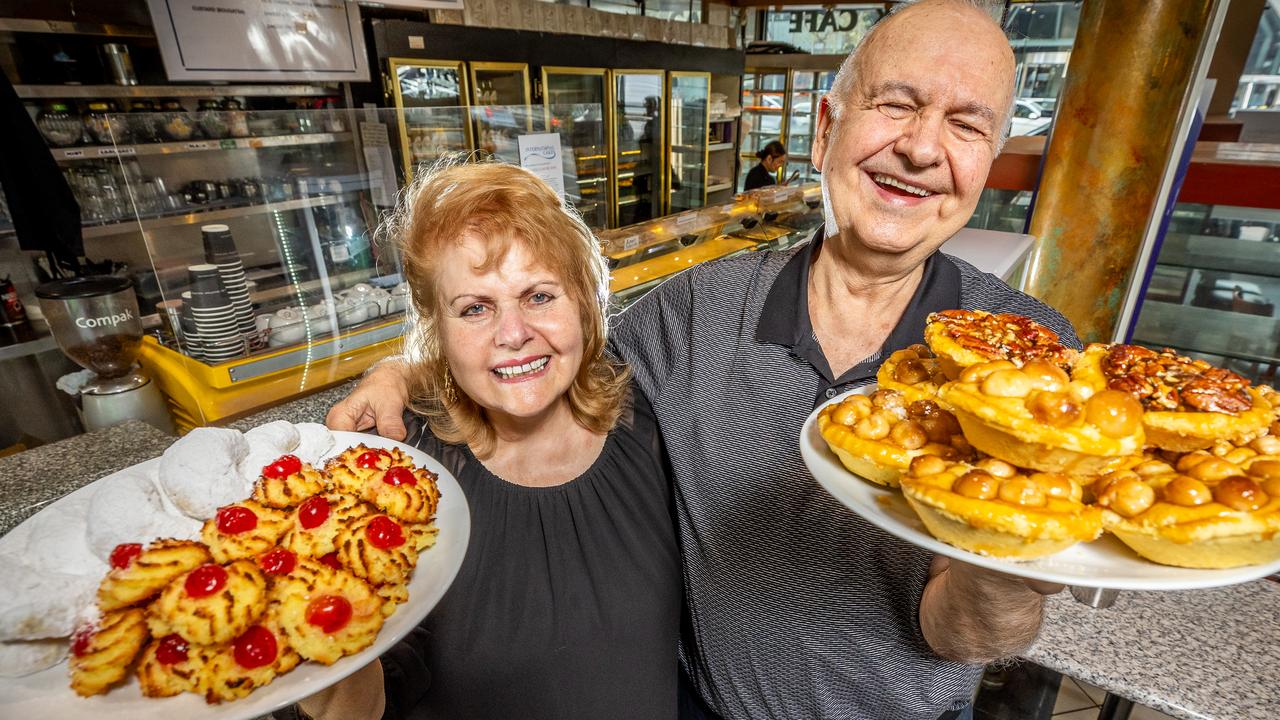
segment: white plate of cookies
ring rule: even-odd
[[[235,719],[260,717],[324,689],[370,663],[410,632],[444,595],[462,563],[470,530],[470,514],[460,485],[439,462],[416,448],[369,434],[324,431],[321,427],[273,423],[242,434],[224,429],[199,429],[179,440],[164,455],[100,479],[56,501],[0,539],[0,578],[13,587],[0,589],[0,717],[115,718],[162,717]],[[33,576],[23,554],[34,549],[54,572]]]
[[[1130,345],[1091,345],[1082,353],[1059,345],[1053,332],[1027,318],[970,311],[948,311],[931,316],[923,344],[893,353],[881,367],[874,384],[835,397],[810,414],[799,437],[802,457],[816,480],[841,503],[889,534],[942,555],[1015,576],[1075,586],[1127,590],[1181,590],[1238,584],[1280,572],[1280,395],[1226,370],[1164,350],[1157,351]]]

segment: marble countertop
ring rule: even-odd
[[[1111,607],[1099,610],[1074,600],[1066,591],[1048,599],[1041,635],[1025,657],[1031,661],[1178,718],[1189,720],[1271,720],[1277,717],[1280,693],[1277,677],[1280,658],[1280,583],[1261,580],[1223,588],[1174,592],[1121,592]]]
[[[1098,610],[1077,602],[1066,591],[1048,599],[1042,635],[1024,657],[1041,665],[1185,720],[1271,720],[1280,701],[1280,688],[1275,681],[1280,658],[1280,583],[1258,581],[1232,587],[1182,592],[1122,592],[1111,607]],[[117,470],[159,455],[176,438],[135,420],[0,459],[0,535],[5,533],[55,499]],[[244,430],[269,421],[322,422],[328,408],[351,389],[348,383],[274,407],[229,425]]]

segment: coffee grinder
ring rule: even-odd
[[[142,420],[165,432],[174,433],[174,428],[164,400],[156,384],[134,364],[140,351],[143,332],[131,279],[106,276],[60,280],[40,285],[35,291],[44,315],[58,345],[67,356],[95,375],[80,390],[82,418],[87,431],[108,427],[129,419]]]

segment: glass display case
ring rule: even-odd
[[[662,215],[664,163],[664,123],[665,72],[660,70],[616,70],[611,73],[613,78],[614,126],[615,132],[613,140],[615,167],[613,176],[614,218],[616,226],[627,226]]]
[[[667,208],[673,213],[703,206],[706,201],[708,148],[710,72],[671,72],[669,100],[669,152],[670,172]]]
[[[613,306],[621,310],[666,278],[699,263],[767,248],[783,249],[809,237],[814,229],[822,223],[820,187],[815,183],[797,187],[771,188],[740,194],[731,202],[688,211],[600,234],[600,240],[611,269],[610,288]]]
[[[505,162],[519,163],[518,150],[515,139],[519,134],[533,131],[533,114],[531,110],[531,94],[528,64],[522,63],[470,62],[469,66],[471,81],[474,149],[488,156],[493,156]]]
[[[1132,342],[1152,347],[1168,347],[1239,373],[1256,382],[1275,384],[1280,361],[1280,323],[1275,310],[1280,301],[1280,211],[1269,209],[1178,203],[1159,251],[1135,325]]]
[[[786,139],[784,143],[788,154],[788,161],[782,171],[783,179],[788,179],[794,176],[799,183],[816,179],[817,174],[813,167],[810,155],[814,129],[817,125],[820,100],[830,89],[836,73],[829,71],[803,71],[797,70],[792,72],[785,127]]]
[[[785,129],[788,72],[782,69],[749,71],[743,75],[742,84],[741,157],[736,187],[742,188],[747,173],[760,161],[755,154],[771,141],[784,141]]]
[[[434,61],[394,58],[388,60],[392,82],[392,95],[400,116],[397,124],[407,176],[411,176],[413,168],[422,163],[430,163],[443,154],[470,150],[473,146],[467,106],[469,95],[463,63],[452,61]]]
[[[566,194],[589,227],[597,231],[609,227],[611,223],[610,171],[611,161],[606,131],[610,124],[606,116],[608,111],[606,73],[605,69],[543,67],[541,73],[546,128],[551,132],[560,133],[572,150],[563,158],[567,174]]]
[[[388,188],[381,173],[373,182],[349,127],[348,111],[254,111],[248,118],[209,109],[196,120],[207,131],[244,123],[265,133],[248,137],[114,145],[51,151],[64,165],[71,187],[96,224],[84,228],[87,255],[111,258],[117,274],[130,273],[148,329],[140,363],[164,393],[180,430],[215,422],[355,375],[392,349],[400,335],[406,287],[400,282],[395,248],[379,248],[370,237],[379,220],[376,205],[394,201],[394,180]],[[107,117],[108,123],[142,120],[132,113]],[[393,125],[399,112],[384,110],[381,121]]]

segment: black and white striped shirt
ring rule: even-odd
[[[832,378],[809,324],[806,299],[809,265],[816,243],[809,242],[783,252],[762,252],[696,266],[659,286],[617,318],[611,340],[653,403],[673,466],[687,608],[681,659],[703,701],[726,718],[849,718],[883,720],[931,720],[969,701],[983,668],[943,660],[930,651],[918,626],[919,605],[932,555],[866,523],[827,494],[807,472],[797,443],[803,422],[816,405],[839,392],[872,381],[881,356],[921,340],[925,317],[932,311],[958,307],[1025,314],[1052,328],[1070,345],[1080,344],[1068,322],[1057,312],[958,259],[937,253],[929,259],[921,286],[882,350],[839,378]]]

